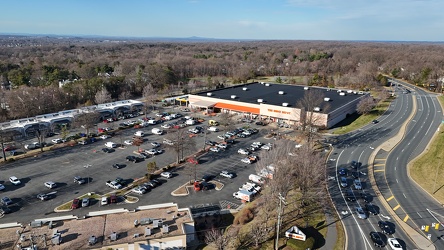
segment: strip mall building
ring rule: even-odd
[[[360,101],[367,93],[355,91],[290,85],[265,83],[266,82],[257,82],[218,89],[191,95],[188,98],[190,108],[212,109],[216,112],[226,112],[243,115],[246,117],[256,117],[276,122],[284,122],[290,124],[299,124],[301,120],[301,114],[307,117],[313,115],[312,122],[318,127],[331,128],[351,114],[355,113],[357,105]],[[307,112],[301,112],[302,109],[295,107],[299,100],[303,99],[306,92],[316,90],[320,90],[323,96],[322,104],[312,110],[307,110]]]

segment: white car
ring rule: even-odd
[[[216,145],[217,147],[225,149],[227,148],[227,144],[225,143],[220,143]]]
[[[227,171],[221,171],[220,175],[224,177],[232,179],[230,178],[234,178],[234,174]]]
[[[132,192],[139,194],[143,194],[146,193],[146,189],[140,186],[137,187],[133,189],[132,188]]]
[[[64,141],[60,138],[58,138],[50,140],[53,142],[51,143],[57,144],[61,143]]]
[[[126,140],[125,139],[124,144],[128,145],[132,145],[133,143],[133,141],[131,140]]]
[[[20,185],[21,183],[21,181],[15,176],[11,176],[9,179],[10,182],[14,185]]]
[[[253,162],[249,159],[251,158],[245,158],[241,159],[241,162],[248,164],[251,164]]]
[[[272,148],[272,144],[271,143],[267,143],[267,144],[261,146],[261,149],[268,150],[270,150]]]
[[[167,129],[171,128],[171,125],[169,124],[162,124],[161,127],[165,129]]]
[[[101,198],[101,205],[107,205],[108,203],[108,197],[105,196]]]
[[[211,147],[209,150],[213,152],[220,152],[220,149],[217,147]]]
[[[44,183],[45,187],[49,188],[50,189],[55,188],[57,186],[56,183],[52,182],[53,181],[49,181]]]
[[[398,240],[394,238],[390,238],[387,240],[388,244],[392,250],[401,250],[403,249],[401,245],[398,241]]]
[[[224,135],[219,135],[216,137],[222,140],[226,138]]]
[[[164,139],[163,142],[165,144],[170,145],[174,145],[174,142],[168,139]]]
[[[144,151],[148,154],[153,155],[159,154],[157,153],[159,152],[155,149],[152,149]]]
[[[161,146],[160,143],[156,142],[151,142],[151,144],[153,147],[154,148],[160,147]]]
[[[100,138],[104,140],[112,137],[108,135],[101,135]]]
[[[168,179],[174,176],[173,175],[171,172],[163,172],[160,174],[163,178],[164,177]]]
[[[239,155],[240,154],[247,155],[249,154],[249,151],[245,149],[242,148],[238,150]]]

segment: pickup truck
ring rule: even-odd
[[[107,186],[112,188],[115,189],[121,189],[122,187],[123,186],[115,181],[107,181],[106,184]]]

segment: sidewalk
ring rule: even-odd
[[[331,214],[327,213],[325,215],[326,217],[327,233],[324,246],[319,249],[324,250],[330,250],[335,248],[336,243],[338,235],[337,236],[336,221],[335,219]]]

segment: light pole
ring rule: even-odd
[[[285,206],[286,205],[285,198],[279,192],[278,197],[279,201],[278,214],[277,226],[276,231],[276,235],[275,250],[278,250],[279,246],[278,243],[279,237],[279,233],[281,221],[282,205],[283,202]]]
[[[438,191],[434,188],[436,188],[436,184],[438,176],[439,170],[441,165],[442,159],[438,157],[437,157],[439,160],[439,165],[437,167],[435,179],[433,188],[432,192],[433,190],[433,194],[434,194]]]

